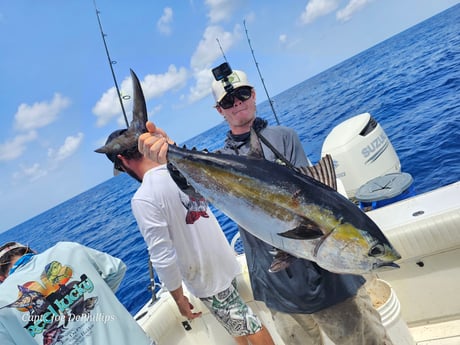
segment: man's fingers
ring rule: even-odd
[[[199,313],[191,313],[191,315],[189,315],[189,319],[194,319],[200,317],[202,314],[202,312],[197,312]]]
[[[156,129],[156,127],[154,123],[150,121],[147,121],[146,123],[146,127],[149,133],[154,133]]]
[[[138,143],[138,150],[145,156],[155,162],[159,164],[167,164],[167,158],[168,142],[172,144],[174,142],[169,139],[166,133],[161,129],[155,126],[153,122],[147,120],[146,127],[148,132],[144,133],[139,136]]]
[[[166,164],[167,162],[168,145],[167,138],[164,138],[164,141],[160,148],[158,155],[157,154],[158,159],[158,163],[162,164]]]
[[[189,319],[193,319],[201,316],[202,314],[202,312],[193,312],[191,311],[195,308],[194,307],[189,301],[190,312],[188,316]]]

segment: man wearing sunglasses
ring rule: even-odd
[[[392,344],[381,322],[380,316],[374,308],[364,287],[365,280],[362,276],[332,273],[307,260],[290,257],[239,227],[240,233],[246,256],[254,298],[265,303],[272,314],[277,330],[286,345],[324,345],[325,341],[322,335],[321,330],[337,345],[388,345]],[[216,102],[215,108],[224,118],[230,127],[224,145],[220,152],[228,154],[247,155],[250,150],[250,129],[254,129],[261,143],[265,160],[280,161],[296,167],[311,165],[294,130],[283,126],[268,126],[266,121],[256,116],[256,92],[244,72],[235,70],[223,78],[217,78],[212,84],[212,93]],[[139,149],[152,160],[165,163],[167,159],[167,145],[172,143],[164,131],[148,122],[149,133],[139,136]],[[273,271],[274,252],[276,257],[281,254],[288,257],[289,264]]]
[[[126,266],[121,260],[110,255],[73,242],[60,242],[40,254],[17,242],[7,242],[0,247],[0,344],[5,345],[69,344],[81,345],[88,344],[125,344],[154,345],[154,341],[150,339],[116,297],[115,293],[125,274]]]

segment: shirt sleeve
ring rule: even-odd
[[[132,199],[131,204],[133,213],[136,219],[139,228],[148,248],[150,259],[159,277],[169,291],[179,288],[182,284],[182,277],[179,266],[175,248],[169,231],[169,227],[160,205],[153,204],[143,200],[137,199]]]
[[[14,340],[11,335],[6,328],[4,324],[0,322],[0,334],[1,344],[4,345],[18,345]]]
[[[124,276],[126,272],[126,266],[121,259],[115,257],[103,252],[88,247],[82,246],[80,247],[85,251],[93,265],[110,288],[115,292],[118,288],[121,283]]]

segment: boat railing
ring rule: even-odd
[[[237,231],[231,240],[230,243],[231,248],[233,249],[236,254],[241,254],[242,252],[242,250],[238,247],[241,247],[240,241],[240,235],[239,231]]]

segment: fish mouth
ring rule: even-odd
[[[400,268],[401,267],[397,264],[393,262],[383,262],[379,263],[375,263],[373,266],[373,270],[381,272],[384,271],[389,271],[391,270]]]

